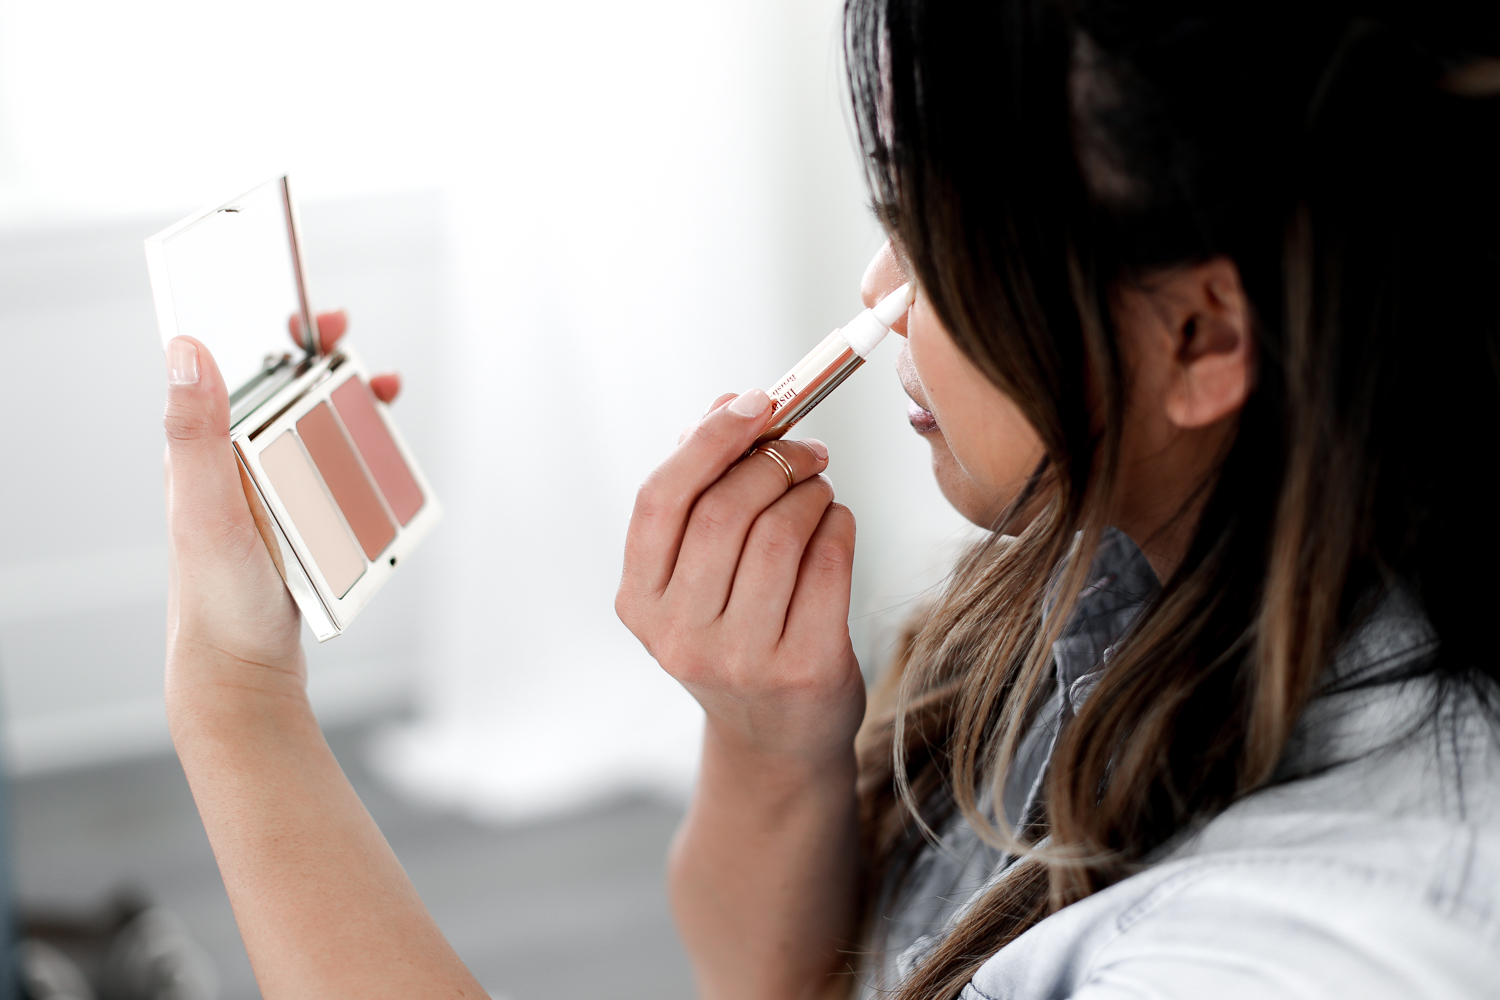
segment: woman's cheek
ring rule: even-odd
[[[996,506],[994,496],[973,479],[956,459],[941,433],[925,435],[932,449],[932,469],[940,490],[951,505],[966,519],[979,526],[989,528],[995,523],[1004,505]]]
[[[984,527],[994,527],[1005,510],[1021,493],[1046,454],[1039,435],[1011,401],[985,381],[988,392],[983,406],[975,407],[942,444],[952,469],[943,473],[953,481],[953,494],[944,493],[968,519]],[[1017,524],[1007,530],[1018,530]]]
[[[937,419],[938,430],[923,435],[933,448],[933,472],[944,495],[964,517],[983,527],[993,527],[1009,503],[1017,496],[1043,457],[1041,440],[1014,402],[994,385],[961,353],[923,298],[919,297],[909,316],[908,338],[912,363],[924,389],[924,402]]]

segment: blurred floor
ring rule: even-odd
[[[686,1000],[693,995],[690,971],[669,919],[663,881],[666,844],[681,814],[674,808],[651,802],[624,802],[583,815],[520,828],[494,829],[453,816],[415,810],[386,793],[361,765],[360,749],[368,729],[330,732],[332,747],[450,941],[486,988],[507,1000],[563,1000],[599,997]],[[259,996],[215,864],[179,765],[171,756],[22,780],[13,787],[16,880],[22,899],[54,908],[93,904],[116,886],[135,886],[180,914],[217,961],[223,980],[222,1000],[250,1000]]]

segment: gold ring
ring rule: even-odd
[[[782,470],[786,476],[788,489],[796,486],[796,476],[789,462],[774,449],[763,445],[753,449],[751,454],[764,454],[771,458]]]

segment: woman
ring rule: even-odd
[[[780,444],[793,476],[760,455],[739,461],[769,414],[761,391],[721,399],[641,488],[617,604],[623,620],[708,712],[701,780],[670,862],[673,903],[705,997],[811,997],[851,992],[918,998],[1181,996],[1482,996],[1500,976],[1500,727],[1486,613],[1498,595],[1485,446],[1500,435],[1500,310],[1495,309],[1500,40],[1493,21],[1455,6],[1187,3],[1137,7],[1108,2],[849,0],[845,33],[856,120],[877,206],[893,237],[865,274],[867,303],[909,278],[919,283],[899,370],[946,496],[992,536],[964,559],[868,705],[846,628],[855,525],[823,478],[828,450],[815,440]],[[222,381],[199,347],[183,340],[170,349],[168,490],[175,570],[167,697],[175,735],[265,995],[478,995],[327,752],[306,704],[295,614],[245,510],[226,438]]]

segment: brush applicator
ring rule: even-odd
[[[783,436],[867,360],[869,356],[888,334],[892,325],[908,311],[915,296],[915,287],[907,282],[880,300],[875,306],[862,312],[841,328],[834,330],[768,391],[773,407],[771,421],[756,440],[757,445]]]

